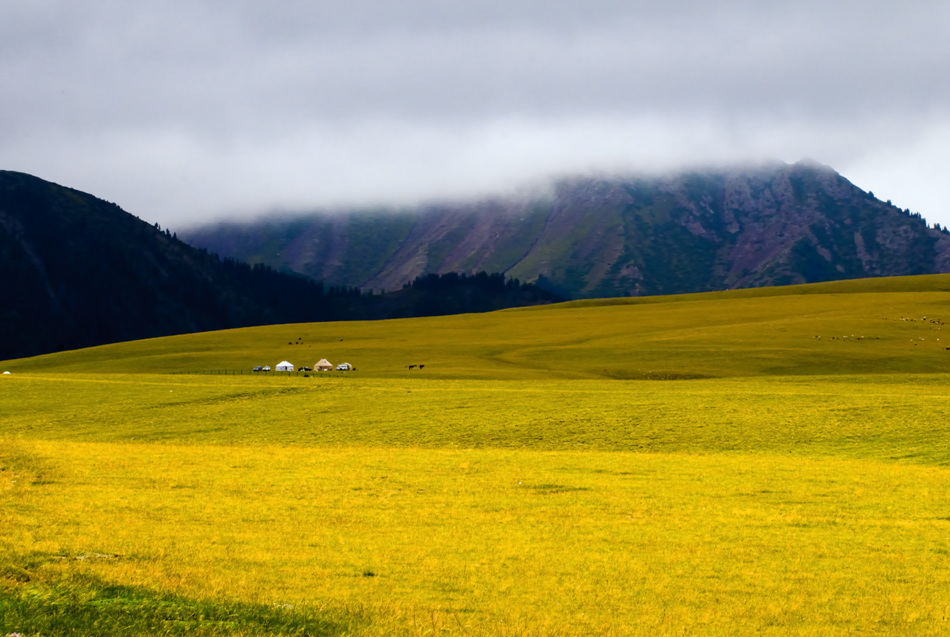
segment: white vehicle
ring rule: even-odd
[[[342,363],[338,365],[337,364],[336,370],[339,371],[349,371],[353,369],[351,365],[348,363]]]

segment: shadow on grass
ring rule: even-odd
[[[16,634],[53,636],[66,635],[92,635],[105,636],[152,635],[241,636],[276,635],[334,636],[349,632],[361,621],[356,617],[340,617],[332,619],[315,615],[318,611],[311,609],[299,610],[289,606],[271,606],[259,604],[202,601],[143,589],[109,584],[93,578],[84,577],[79,581],[51,584],[29,581],[27,571],[8,569],[4,577],[0,578],[0,635]]]

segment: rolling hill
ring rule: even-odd
[[[479,314],[377,321],[287,324],[192,334],[109,345],[80,351],[56,353],[7,364],[10,370],[138,373],[249,372],[254,365],[274,365],[282,359],[308,367],[322,358],[356,365],[359,377],[510,380],[577,379],[684,379],[831,374],[937,373],[950,371],[950,336],[942,330],[950,321],[950,274],[882,278],[671,296],[589,300]]]
[[[920,215],[876,199],[827,166],[801,161],[791,165],[776,163],[756,167],[687,172],[660,177],[578,177],[560,180],[542,194],[427,205],[401,210],[337,211],[244,223],[221,223],[180,230],[188,242],[232,258],[294,272],[337,285],[390,291],[423,274],[487,270],[546,286],[572,298],[589,298],[670,294],[884,276],[950,272],[950,233],[928,225]]]

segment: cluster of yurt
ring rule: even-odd
[[[313,371],[331,371],[335,368],[327,359],[323,358],[313,366]],[[295,368],[293,364],[285,360],[277,364],[274,371],[281,372],[294,372]],[[337,370],[342,371],[348,371],[354,368],[348,363],[342,363],[336,367]],[[306,367],[302,367],[301,371],[311,371]]]

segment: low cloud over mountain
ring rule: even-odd
[[[300,273],[332,284],[374,289],[395,289],[425,273],[490,271],[540,283],[576,298],[677,293],[867,277],[950,272],[950,233],[930,226],[920,215],[902,210],[858,188],[830,168],[806,161],[791,165],[778,163],[749,168],[685,172],[663,177],[578,177],[559,181],[551,191],[542,195],[477,200],[470,203],[427,205],[405,210],[315,214],[278,220],[210,225],[187,232],[187,241],[227,256]]]

